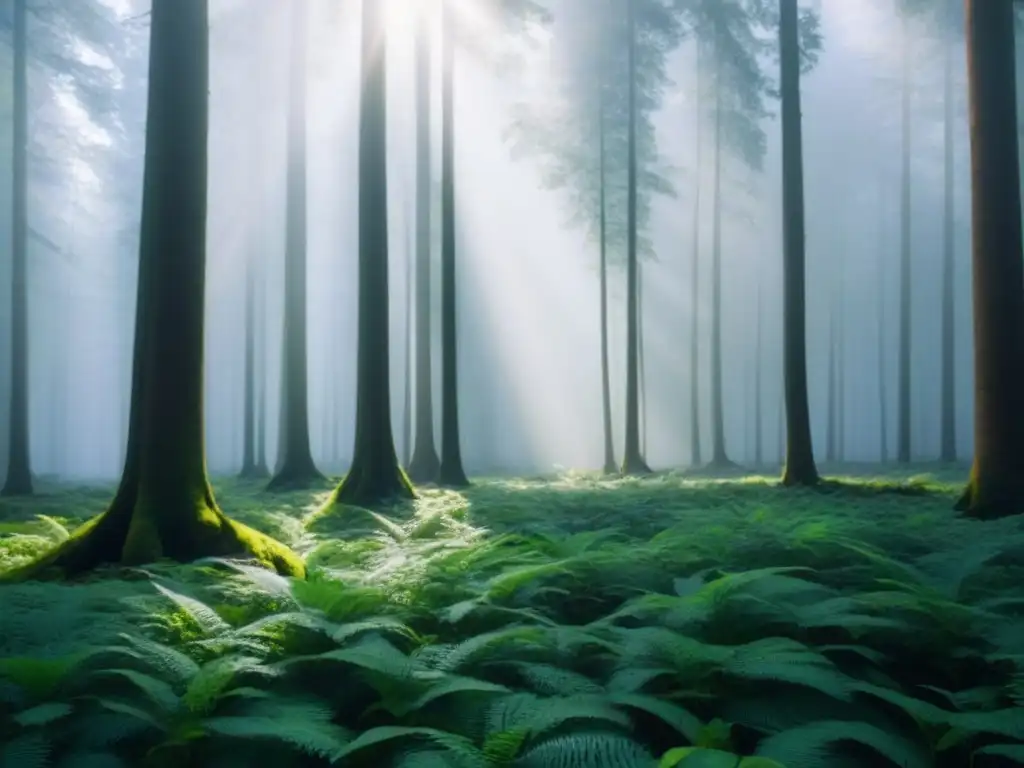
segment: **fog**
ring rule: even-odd
[[[554,22],[514,35],[465,0],[465,35],[455,62],[455,153],[461,449],[469,474],[514,474],[602,467],[598,249],[586,226],[574,223],[571,194],[546,184],[543,160],[513,152],[508,131],[526,104],[543,114],[562,81],[560,44],[575,22],[567,0],[549,2]],[[34,473],[81,481],[114,479],[121,471],[127,428],[145,113],[147,2],[103,0],[118,13],[127,44],[115,60],[36,14],[30,18],[29,357],[31,460]],[[900,22],[893,0],[820,0],[822,49],[818,63],[802,80],[806,194],[810,406],[816,451],[825,458],[830,335],[835,328],[841,351],[841,460],[870,463],[881,458],[880,360],[887,385],[888,456],[895,455],[901,210]],[[246,268],[258,264],[257,356],[269,465],[277,459],[281,390],[288,107],[288,4],[243,0],[210,0],[211,50],[206,381],[207,451],[211,474],[237,473],[242,461]],[[697,98],[694,40],[685,38],[668,56],[662,105],[651,114],[659,162],[676,195],[654,195],[644,232],[653,252],[642,260],[642,443],[652,468],[690,464],[690,387],[697,380],[703,443],[710,442],[712,164],[710,111]],[[360,35],[358,2],[303,0],[309,7],[307,62],[307,343],[310,437],[314,459],[325,472],[343,473],[352,455],[355,420],[357,181]],[[764,167],[754,169],[727,150],[722,174],[723,384],[726,447],[731,460],[750,466],[757,457],[755,420],[760,414],[764,463],[777,464],[781,445],[781,165],[777,100],[768,102]],[[912,304],[911,413],[913,459],[927,461],[939,456],[944,145],[942,35],[934,18],[911,19]],[[414,26],[396,0],[392,0],[388,50],[388,134],[392,409],[399,455],[404,456],[412,222],[415,195]],[[970,198],[964,49],[955,54],[956,446],[963,459],[971,454]],[[626,325],[624,257],[610,252],[610,353],[614,440],[621,456],[624,426]],[[103,114],[84,104],[73,77],[32,60],[34,46],[56,45],[55,35],[82,65],[111,82]],[[10,351],[9,308],[0,300],[0,426],[8,420]],[[11,226],[11,137],[5,128],[0,155],[0,231]],[[435,186],[440,176],[440,47],[434,44],[432,109]],[[698,306],[691,301],[695,181],[702,186]],[[0,241],[0,297],[10,293],[10,238]],[[698,371],[690,371],[690,334],[696,317],[700,342]],[[4,83],[10,82],[9,31],[4,30]],[[763,68],[777,80],[777,64],[769,51]],[[434,362],[435,399],[439,405],[440,365]],[[0,89],[7,119],[10,88]],[[2,439],[0,467],[6,466],[7,439]]]

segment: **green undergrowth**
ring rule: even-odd
[[[218,499],[227,513],[288,543],[307,558],[309,579],[292,582],[245,563],[217,561],[103,571],[77,583],[0,585],[0,766],[90,768],[189,766],[393,766],[397,768],[625,768],[680,765],[684,768],[984,768],[1024,763],[1024,520],[981,522],[958,519],[950,509],[963,472],[914,477],[841,477],[816,490],[783,489],[763,477],[703,478],[670,473],[636,481],[569,474],[547,479],[480,481],[462,493],[425,489],[418,500],[382,513],[347,506],[318,511],[328,492],[271,494],[231,479],[217,482]],[[111,489],[51,488],[35,499],[0,502],[0,569],[24,564],[101,507]]]

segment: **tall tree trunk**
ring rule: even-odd
[[[432,482],[437,478],[440,461],[435,443],[434,420],[431,330],[433,321],[431,279],[432,228],[431,137],[431,85],[430,14],[426,12],[429,4],[421,3],[417,6],[418,13],[415,48],[417,66],[415,88],[416,112],[416,274],[415,303],[416,307],[415,332],[415,443],[408,469],[409,478],[418,483]]]
[[[602,396],[602,410],[604,441],[604,474],[615,474],[618,470],[615,459],[611,400],[609,348],[608,282],[607,233],[606,176],[606,120],[604,96],[605,83],[599,85],[599,112],[598,116],[599,144],[599,233],[600,329]]]
[[[784,363],[787,446],[782,481],[784,485],[814,485],[819,479],[813,452],[808,400],[806,354],[806,311],[805,236],[800,81],[800,51],[797,0],[780,0],[780,81],[781,89],[784,282],[783,291],[784,319]]]
[[[641,456],[647,457],[647,432],[648,428],[647,415],[647,396],[644,334],[644,273],[642,264],[638,259],[637,270],[637,340],[639,412]]]
[[[392,431],[390,398],[387,162],[386,127],[386,12],[382,4],[374,0],[363,0],[362,16],[360,114],[359,123],[359,213],[357,381],[355,440],[353,458],[349,471],[328,501],[328,506],[335,503],[371,506],[398,498],[413,498],[413,488],[398,462]]]
[[[835,462],[836,458],[837,435],[836,424],[837,409],[836,398],[836,345],[835,310],[830,308],[829,321],[829,333],[827,363],[828,367],[827,384],[827,413],[826,436],[826,462],[830,464]]]
[[[763,442],[762,383],[763,336],[763,323],[762,312],[761,289],[759,284],[758,289],[757,310],[756,350],[754,380],[755,399],[754,416],[754,462],[756,467],[761,468],[764,462]]]
[[[880,460],[884,465],[889,459],[888,412],[888,389],[886,385],[887,376],[886,353],[886,337],[885,289],[884,268],[885,260],[884,235],[880,244],[878,270],[879,283],[877,291],[878,300],[877,321],[878,380],[880,440]]]
[[[777,453],[778,463],[780,467],[785,465],[786,445],[786,439],[785,420],[786,416],[785,399],[785,387],[781,388],[777,412]]]
[[[846,399],[845,392],[846,370],[845,312],[845,305],[841,295],[836,302],[838,316],[836,346],[837,365],[836,378],[836,436],[837,440],[836,451],[836,459],[841,463],[846,460]]]
[[[972,170],[972,247],[975,378],[975,454],[969,482],[957,506],[973,517],[986,519],[1024,512],[1024,300],[1024,254],[1022,250],[1019,138],[1016,121],[1016,84],[1013,3],[970,0],[966,3]]]
[[[722,292],[721,261],[722,235],[721,216],[722,196],[721,192],[722,174],[721,164],[722,158],[722,106],[721,89],[716,82],[715,92],[714,179],[714,196],[712,204],[712,290],[711,369],[712,467],[727,467],[733,465],[726,452],[725,437],[722,356]],[[720,78],[721,70],[720,51],[716,50],[716,71]]]
[[[942,343],[941,414],[940,459],[944,462],[955,462],[957,458],[956,439],[955,369],[955,260],[954,154],[953,137],[955,113],[953,81],[953,36],[950,32],[944,43],[944,216],[943,247],[943,294],[941,314]],[[950,28],[953,28],[954,4],[947,0]]]
[[[266,279],[265,262],[263,258],[263,250],[255,260],[256,310],[254,334],[256,353],[254,357],[255,364],[254,399],[255,420],[254,441],[254,476],[267,478],[270,474],[266,457],[266,412],[267,406],[266,389],[268,357],[266,347]],[[261,195],[261,203],[265,203],[265,198]]]
[[[119,489],[108,511],[79,528],[70,538],[42,558],[5,578],[30,578],[54,572],[69,575],[109,562],[140,564],[164,558],[186,561],[209,556],[251,556],[287,575],[303,576],[303,561],[275,540],[225,517],[216,504],[206,473],[203,407],[203,356],[206,253],[208,88],[208,8],[206,0],[152,0],[147,123],[132,394],[126,464]]]
[[[406,222],[406,264],[405,281],[406,293],[404,302],[405,308],[404,353],[402,443],[403,463],[407,468],[411,463],[413,447],[412,441],[413,429],[413,380],[415,376],[413,354],[414,315],[415,311],[413,286],[415,275],[415,228],[407,215]],[[411,206],[407,206],[407,214],[411,211]]]
[[[307,233],[306,118],[308,10],[306,3],[298,2],[291,5],[291,33],[289,62],[288,145],[284,320],[282,339],[281,412],[278,466],[268,485],[269,490],[305,488],[324,480],[312,458],[309,429],[307,366],[307,294],[306,239]]]
[[[240,477],[247,478],[256,476],[255,394],[255,270],[252,252],[247,254],[247,262],[245,266],[245,332],[243,416],[243,456]]]
[[[28,360],[27,233],[28,229],[27,208],[28,190],[27,167],[28,152],[27,55],[27,0],[13,0],[13,126],[11,255],[12,261],[11,326],[11,371],[7,469],[5,482],[0,492],[2,496],[31,495],[33,490],[30,462],[29,402],[28,391]]]
[[[461,457],[458,405],[458,374],[457,355],[455,203],[454,154],[454,26],[452,0],[442,0],[442,153],[441,215],[442,221],[441,277],[442,397],[442,434],[441,458],[437,478],[438,484],[450,487],[464,487],[469,485]]]
[[[911,352],[911,217],[911,81],[909,13],[904,9],[902,24],[901,59],[902,63],[901,124],[902,130],[901,229],[900,287],[898,406],[897,460],[901,463],[909,463],[911,459],[911,372],[910,368]]]
[[[702,457],[700,430],[699,383],[699,306],[700,302],[699,277],[701,194],[702,122],[702,112],[699,108],[703,100],[700,41],[695,43],[696,98],[695,121],[694,131],[696,142],[693,219],[692,230],[691,297],[690,360],[690,411],[691,465],[695,467],[701,465]]]
[[[636,123],[636,29],[634,0],[626,0],[627,12],[628,84],[627,181],[627,310],[626,377],[626,412],[624,456],[622,470],[623,474],[649,474],[650,470],[642,455],[640,441],[639,384],[639,309],[638,305],[637,198],[638,169]]]

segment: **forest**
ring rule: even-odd
[[[0,233],[0,365],[0,768],[999,768],[1024,764],[1024,256],[1020,97],[1024,83],[1024,8],[1009,0],[0,0]]]

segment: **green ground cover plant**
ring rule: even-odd
[[[308,579],[294,582],[243,562],[218,560],[101,571],[81,582],[0,584],[0,766],[15,768],[304,766],[669,768],[980,768],[1024,764],[1024,519],[972,522],[952,513],[960,472],[837,478],[818,490],[784,489],[765,477],[706,478],[670,473],[643,479],[608,479],[586,474],[480,481],[462,493],[426,489],[416,501],[381,512],[341,506],[318,512],[329,490],[265,495],[256,484],[218,480],[218,496],[232,516],[289,544],[307,558]],[[110,489],[53,487],[34,498],[3,501],[0,511],[0,570],[18,567],[63,538],[104,504]]]

